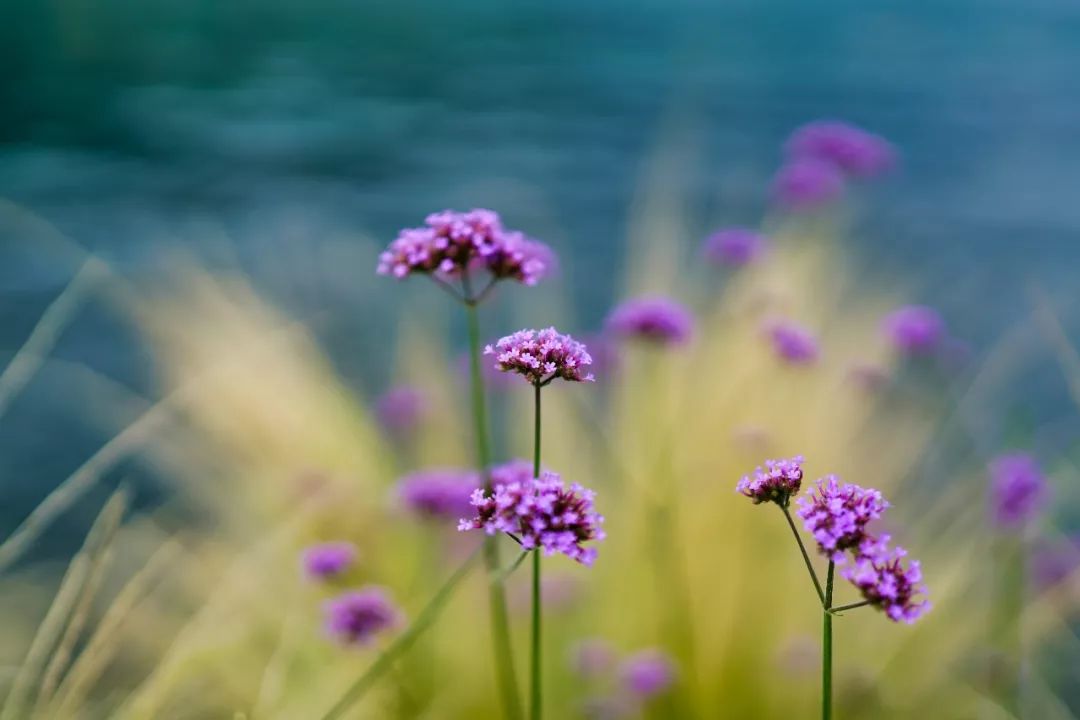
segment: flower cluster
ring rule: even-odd
[[[658,649],[641,650],[625,659],[620,666],[620,674],[624,686],[631,693],[642,698],[652,697],[665,691],[673,685],[676,677],[675,664],[667,654]]]
[[[469,511],[472,492],[480,486],[480,480],[475,472],[453,469],[430,469],[406,475],[397,484],[396,493],[403,506],[410,511],[422,517],[433,519],[451,519],[458,518]]]
[[[867,526],[873,521],[879,519],[889,504],[877,490],[863,488],[854,484],[843,484],[833,475],[817,481],[815,493],[797,500],[798,509],[797,514],[803,519],[806,529],[815,539],[821,552],[837,563],[844,562],[844,551],[853,550],[857,552],[867,549],[876,541],[867,531]]]
[[[805,365],[814,363],[820,355],[820,349],[816,338],[809,329],[790,321],[781,320],[770,323],[765,328],[767,337],[777,357],[788,364],[795,365]]]
[[[753,263],[765,252],[768,246],[768,242],[764,235],[748,228],[734,227],[717,231],[706,240],[703,249],[704,256],[712,262],[722,266],[733,267],[740,267]]]
[[[548,272],[553,262],[553,254],[544,244],[528,239],[519,232],[504,229],[499,215],[492,210],[476,209],[467,212],[441,211],[428,216],[423,227],[404,229],[379,257],[377,273],[402,279],[412,274],[436,274],[446,277],[456,277],[476,267],[486,270],[494,280],[509,279],[533,286]]]
[[[997,457],[990,465],[992,509],[993,517],[998,526],[1005,529],[1014,529],[1022,527],[1039,513],[1048,498],[1048,487],[1046,479],[1037,461],[1031,456],[1021,452]]]
[[[320,544],[309,547],[303,552],[302,563],[305,574],[310,578],[316,580],[326,580],[340,575],[349,569],[356,561],[358,554],[356,546],[348,542],[341,541]]]
[[[906,355],[926,355],[936,350],[945,338],[945,325],[940,315],[930,307],[914,305],[899,308],[887,315],[882,324],[883,331],[893,346],[900,352]]]
[[[774,502],[786,508],[790,497],[800,490],[803,477],[802,465],[803,459],[800,455],[790,459],[766,460],[764,470],[760,467],[756,468],[753,476],[744,476],[737,485],[737,491],[753,500],[755,504],[766,502]]]
[[[568,335],[561,334],[552,327],[541,330],[522,330],[500,339],[493,345],[488,345],[483,352],[487,355],[494,355],[499,371],[522,374],[533,385],[544,385],[557,378],[579,382],[591,382],[595,378],[585,370],[593,361],[585,346]]]
[[[789,157],[802,159],[811,158],[831,164],[847,175],[853,177],[873,177],[888,171],[895,165],[896,154],[891,144],[882,137],[851,124],[839,121],[816,121],[804,125],[793,132],[786,143],[785,150]]]
[[[886,537],[869,552],[856,556],[854,563],[841,569],[841,575],[855,585],[870,604],[881,609],[892,621],[912,623],[930,608],[930,602],[923,597],[927,591],[923,584],[920,563],[912,560],[905,568],[903,560],[907,552],[901,547],[888,549]]]
[[[593,508],[594,493],[577,484],[567,487],[557,473],[544,471],[539,478],[521,477],[521,463],[515,463],[512,467],[492,472],[493,492],[489,494],[480,489],[474,491],[471,501],[476,513],[474,518],[460,520],[458,530],[483,529],[489,536],[501,532],[514,535],[525,550],[541,548],[548,555],[561,553],[585,565],[591,565],[597,556],[595,548],[585,548],[582,543],[602,540],[605,534],[601,528],[603,518]]]
[[[608,318],[607,327],[614,335],[626,338],[641,339],[663,345],[684,344],[689,341],[693,333],[693,319],[689,311],[682,305],[668,298],[656,297],[647,297],[629,300],[616,307]]]
[[[390,434],[396,436],[402,436],[406,435],[418,426],[429,410],[428,400],[421,389],[409,386],[401,386],[390,389],[377,399],[375,406],[375,414],[380,425]]]
[[[842,196],[845,188],[843,175],[831,164],[816,159],[808,158],[790,161],[777,172],[772,181],[772,195],[780,205],[790,210],[811,210],[831,203]]]
[[[401,624],[403,615],[390,599],[388,594],[382,587],[370,586],[359,590],[350,591],[328,601],[324,606],[326,631],[333,638],[347,645],[360,646],[369,644],[376,634]]]

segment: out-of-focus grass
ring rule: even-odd
[[[581,638],[600,637],[627,651],[656,645],[678,655],[681,679],[672,696],[645,709],[655,717],[787,718],[812,716],[817,701],[820,610],[781,513],[735,495],[734,482],[765,457],[806,454],[809,477],[830,473],[883,490],[892,501],[888,528],[923,564],[936,608],[914,627],[898,626],[865,608],[835,621],[839,718],[1004,718],[987,677],[994,575],[979,466],[953,457],[948,476],[922,464],[930,448],[940,449],[952,394],[945,380],[894,364],[879,339],[878,320],[897,299],[855,284],[825,225],[809,229],[775,228],[776,250],[766,264],[719,282],[671,255],[671,244],[636,242],[627,293],[673,291],[699,312],[698,338],[685,350],[626,349],[621,370],[592,386],[552,385],[545,399],[544,462],[567,478],[596,488],[609,532],[594,570],[555,558],[544,565],[560,597],[548,604],[546,674],[548,718],[577,718],[583,700],[613,691],[612,683],[584,681],[568,666],[569,649]],[[477,540],[406,517],[393,503],[392,486],[399,473],[427,464],[464,465],[470,461],[465,389],[439,321],[448,311],[417,306],[401,322],[396,378],[421,386],[434,398],[435,413],[409,450],[389,444],[374,425],[367,402],[347,389],[304,327],[275,311],[237,277],[215,277],[188,266],[169,285],[141,291],[136,317],[160,366],[173,431],[138,439],[168,455],[182,454],[176,500],[202,519],[178,538],[163,537],[150,516],[119,526],[118,500],[109,505],[70,569],[36,635],[12,632],[11,647],[27,648],[7,692],[6,718],[314,718],[330,707],[379,651],[341,649],[320,633],[320,604],[329,591],[302,580],[297,566],[300,549],[317,540],[350,539],[361,548],[361,562],[345,584],[382,583],[414,616]],[[358,718],[497,718],[485,614],[484,577],[475,574],[434,627],[349,715]],[[780,365],[761,338],[761,322],[780,313],[820,331],[824,358],[813,368]],[[497,393],[508,456],[529,454],[528,387]],[[1025,644],[1063,629],[1053,597],[1045,596],[1024,615]],[[1070,717],[1034,672],[1026,684],[1026,702],[1041,719]],[[23,572],[4,579],[3,593],[23,599],[49,594],[37,576]],[[860,362],[888,369],[892,382],[876,391],[858,384],[850,371]],[[670,632],[673,612],[683,612],[693,636],[686,644]],[[525,653],[525,607],[520,602],[515,631],[518,652]],[[112,547],[125,556],[110,576],[102,564]],[[657,521],[660,506],[677,518],[668,537]],[[524,596],[524,576],[511,579],[511,597]],[[840,580],[837,603],[858,599]],[[548,319],[562,327],[574,321],[560,310]],[[490,337],[517,328],[486,326]]]

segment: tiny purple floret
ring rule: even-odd
[[[843,483],[835,476],[828,476],[816,481],[816,490],[797,500],[797,514],[803,519],[805,528],[814,538],[821,553],[837,563],[845,561],[845,551],[851,550],[857,552],[879,542],[868,533],[867,528],[872,521],[879,519],[889,504],[877,490],[863,488],[855,484]]]
[[[854,563],[841,569],[841,575],[855,585],[870,604],[884,611],[887,617],[895,622],[912,623],[931,608],[930,603],[925,598],[927,591],[923,584],[920,563],[912,560],[905,568],[903,561],[907,551],[899,547],[890,550],[884,541],[869,552],[856,557]]]
[[[817,339],[808,328],[790,321],[782,320],[769,323],[766,327],[766,334],[778,358],[790,365],[807,365],[815,363],[821,354]]]

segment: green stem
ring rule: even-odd
[[[360,700],[382,675],[392,668],[395,661],[408,650],[417,639],[434,621],[459,584],[469,572],[478,555],[478,551],[474,551],[437,592],[412,623],[373,663],[363,675],[351,686],[331,709],[323,716],[323,720],[333,720],[340,717],[353,705]]]
[[[520,720],[522,715],[510,637],[509,620],[505,590],[500,578],[500,568],[497,537],[491,535],[484,540],[484,554],[485,564],[490,577],[489,590],[490,618],[496,674],[500,694],[506,717],[510,720]],[[466,297],[465,302],[469,337],[471,396],[477,459],[477,463],[483,476],[485,489],[491,491],[488,469],[491,459],[483,381],[481,374],[479,320],[475,301],[472,297],[467,274],[463,279]]]
[[[542,712],[541,689],[542,680],[541,663],[542,656],[541,647],[541,552],[539,547],[532,549],[533,558],[532,569],[532,638],[530,701],[530,720],[540,720]],[[534,438],[534,455],[533,472],[534,478],[539,478],[540,472],[541,438],[541,383],[535,383]]]
[[[851,610],[871,604],[869,600],[864,600],[858,602],[836,607],[830,608],[829,612],[835,615],[845,611]]]
[[[814,585],[815,589],[823,608],[828,608],[828,601],[815,571],[809,555],[803,543],[786,504],[779,505],[783,513],[798,545],[806,566]],[[832,564],[830,561],[830,574],[832,571]]]
[[[832,616],[831,608],[833,591],[835,564],[830,560],[828,567],[825,593],[824,598],[823,627],[822,686],[822,720],[831,720],[832,714]]]

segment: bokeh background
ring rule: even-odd
[[[646,243],[654,257],[692,258],[701,239],[721,225],[774,226],[768,187],[790,130],[812,119],[841,117],[886,136],[901,152],[897,172],[856,192],[843,212],[835,271],[852,285],[937,307],[969,354],[943,397],[964,397],[965,384],[992,358],[993,388],[964,417],[963,452],[933,467],[977,466],[1000,449],[1019,444],[1068,469],[1080,423],[1070,390],[1068,338],[1080,336],[1075,308],[1080,274],[1080,132],[1080,6],[1068,0],[940,0],[932,3],[796,2],[485,2],[266,0],[234,3],[0,0],[0,363],[9,362],[90,254],[103,264],[80,288],[44,361],[0,415],[0,529],[5,537],[58,485],[129,422],[138,404],[170,390],[168,343],[148,341],[198,318],[158,312],[145,289],[196,282],[186,271],[243,278],[255,296],[310,332],[342,390],[361,403],[400,379],[408,312],[439,297],[434,289],[375,280],[375,255],[396,233],[438,207],[494,207],[508,222],[549,243],[561,257],[560,279],[540,311],[519,298],[513,310],[492,311],[491,334],[513,321],[554,322],[581,334],[598,330],[615,299],[643,285],[633,279]],[[25,567],[65,561],[114,487],[129,485],[139,509],[172,508],[176,462],[119,461],[27,551]],[[447,309],[433,328],[449,359],[463,352],[461,318]],[[1053,523],[1066,536],[1080,518],[1062,501]],[[800,277],[829,285],[828,263]],[[163,524],[186,528],[190,507]],[[813,286],[797,290],[813,302]]]

